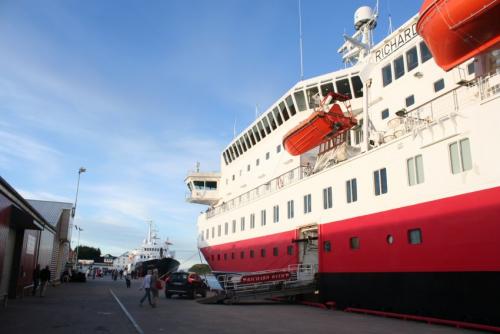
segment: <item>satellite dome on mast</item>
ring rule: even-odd
[[[370,23],[370,27],[371,29],[375,28],[376,24],[376,15],[371,7],[367,6],[362,6],[355,11],[354,18],[354,25],[356,30],[359,30],[364,24],[369,23]]]

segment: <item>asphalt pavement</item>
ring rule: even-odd
[[[127,289],[123,280],[112,281],[108,278],[90,280],[86,283],[71,283],[49,288],[44,298],[30,296],[9,301],[7,308],[0,308],[0,333],[87,333],[118,333],[122,334],[155,333],[201,333],[205,334],[240,333],[324,333],[332,334],[357,333],[425,333],[435,334],[480,333],[475,331],[431,324],[328,310],[302,305],[283,304],[275,302],[267,301],[236,305],[204,305],[192,300],[181,298],[166,299],[161,292],[158,307],[152,308],[146,303],[142,306],[138,305],[143,292],[138,290],[141,281],[133,281],[131,289]]]

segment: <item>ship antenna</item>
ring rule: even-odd
[[[299,35],[300,55],[300,77],[301,81],[302,81],[304,77],[303,60],[303,42],[302,23],[301,4],[301,0],[298,0],[299,21]]]
[[[389,22],[388,35],[389,35],[393,32],[393,28],[391,14],[389,14],[388,17]]]

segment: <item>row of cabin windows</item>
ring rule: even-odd
[[[418,57],[417,46],[414,47],[405,52],[405,54],[398,57],[392,62],[382,68],[382,79],[384,87],[390,84],[393,80],[393,72],[394,74],[394,80],[397,80],[405,74],[405,62],[406,64],[406,72],[409,72],[414,69],[419,65],[419,61]],[[424,41],[419,43],[420,57],[420,63],[423,63],[432,58],[432,56]]]
[[[445,84],[444,79],[439,79],[433,83],[434,92],[438,92],[444,89],[445,88]],[[406,97],[405,100],[405,105],[406,107],[410,107],[411,105],[415,104],[415,98],[413,94],[411,95]],[[389,117],[389,110],[388,108],[381,111],[381,119],[383,120]]]
[[[335,86],[333,81],[323,83],[319,86],[315,85],[310,86],[305,90],[299,90],[288,96],[280,102],[257,122],[254,126],[245,133],[223,152],[223,159],[227,165],[237,158],[272,132],[292,117],[297,114],[297,111],[304,111],[315,107],[318,102],[317,98],[321,99],[320,95],[324,97],[331,92],[336,92],[353,97],[358,98],[363,96],[363,86],[359,76],[355,76],[348,78],[343,78],[335,81]]]
[[[407,230],[407,242],[412,245],[417,245],[423,242],[422,236],[422,232],[420,228],[411,229]],[[349,249],[354,250],[360,249],[361,243],[359,237],[351,237],[349,240]],[[326,252],[332,252],[332,245],[330,240],[324,240],[323,243],[323,250]],[[387,244],[391,245],[394,243],[394,239],[393,235],[389,234],[386,237]]]
[[[469,137],[448,144],[450,167],[452,174],[456,174],[467,171],[472,169],[472,161],[470,143]],[[408,186],[413,186],[423,183],[425,179],[424,174],[423,159],[422,155],[417,155],[406,159],[407,179]],[[386,167],[373,171],[373,184],[375,196],[380,196],[388,192],[388,177]],[[352,203],[358,201],[357,190],[357,179],[353,178],[346,181],[346,199],[347,203]],[[327,187],[322,190],[323,198],[323,209],[325,210],[333,208],[333,192],[332,187]],[[312,194],[307,194],[303,196],[303,210],[304,214],[309,214],[312,210]],[[287,219],[294,219],[294,199],[287,201]],[[278,204],[273,207],[273,223],[278,223],[280,218],[280,210]],[[260,211],[261,226],[266,226],[266,209]],[[255,229],[255,213],[250,214],[250,229]],[[245,217],[241,217],[240,222],[240,230],[245,231]],[[232,233],[236,233],[236,220],[232,220]],[[221,237],[221,225],[217,226],[217,235]],[[224,234],[227,235],[229,227],[225,222]],[[209,239],[209,229],[206,229],[205,239]],[[215,238],[215,227],[212,227],[212,238]]]
[[[217,261],[232,259],[230,260],[236,260],[236,252],[230,252],[232,253],[217,254],[218,255],[211,254],[211,260],[214,261],[217,259]],[[286,247],[286,255],[290,256],[294,255],[294,246],[290,245]],[[279,247],[272,247],[272,255],[276,257],[280,256]],[[260,248],[260,257],[266,257],[267,253],[267,248]],[[255,250],[251,249],[248,252],[249,258],[256,258]],[[239,251],[239,259],[245,259],[246,255],[246,251]]]
[[[278,155],[281,151],[281,144],[276,146],[276,152]],[[266,152],[265,156],[265,160],[269,160],[270,158],[270,152]],[[257,158],[255,163],[256,167],[260,165],[260,158]],[[247,166],[247,172],[250,172],[251,170],[251,166],[249,163]],[[234,173],[231,178],[233,182],[234,181],[236,180],[236,177]],[[243,172],[241,169],[239,172],[239,176],[242,176]],[[226,186],[229,182],[229,181],[226,177]],[[190,189],[191,191],[191,188]]]

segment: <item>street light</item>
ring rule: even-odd
[[[76,211],[77,202],[79,190],[79,187],[80,177],[82,173],[86,172],[86,168],[82,167],[80,167],[78,171],[78,177],[76,193],[74,207],[73,205],[72,210],[71,217],[74,219]],[[79,267],[78,266],[78,258],[79,248],[80,236],[80,232],[84,229],[82,229],[76,225],[75,226],[75,227],[78,231],[78,243],[76,255],[75,268]]]
[[[80,167],[78,171],[78,176],[77,187],[75,201],[74,207],[72,209],[72,218],[74,218],[76,211],[77,202],[79,190],[79,187],[80,177],[82,173],[86,172],[86,168],[82,167]]]
[[[76,259],[75,264],[76,262],[76,268],[78,268],[78,260],[79,248],[80,236],[80,232],[84,230],[83,229],[75,225],[75,227],[78,231],[78,239],[76,251]]]

